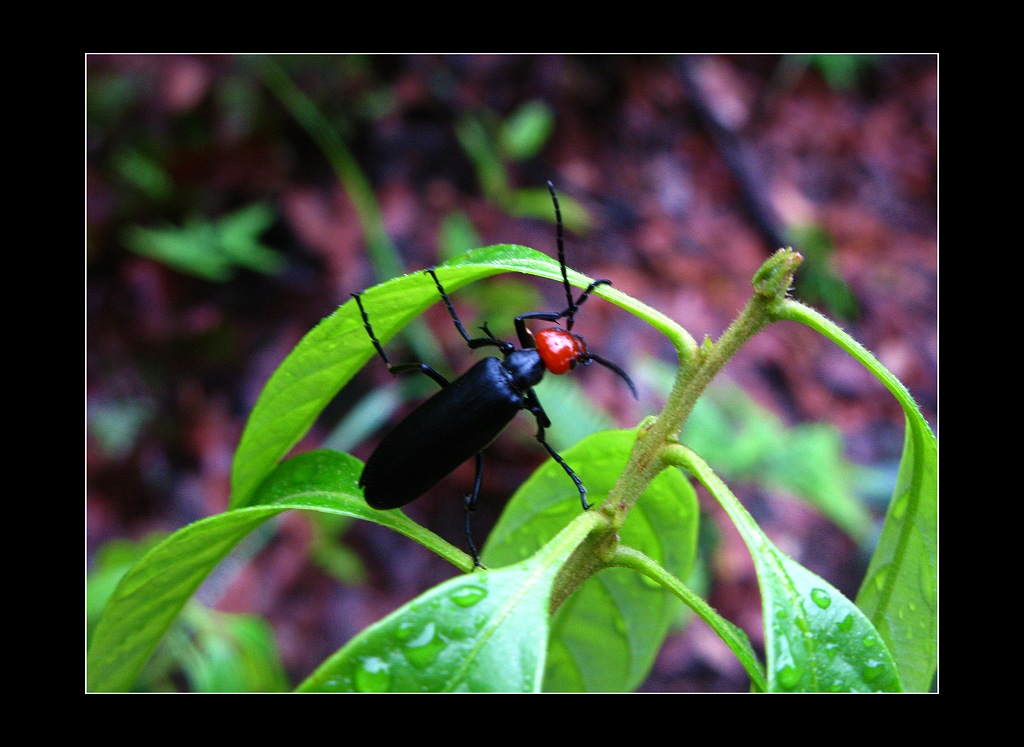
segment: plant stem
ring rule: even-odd
[[[746,635],[732,624],[723,618],[708,604],[684,584],[646,555],[630,547],[618,547],[609,564],[619,567],[630,568],[639,572],[663,586],[679,598],[709,625],[732,650],[746,670],[755,688],[762,692],[768,690],[763,669],[754,652]]]
[[[589,540],[578,548],[574,558],[566,564],[555,583],[552,609],[556,609],[584,580],[602,567],[639,561],[635,554],[621,554],[617,535],[630,509],[657,474],[674,463],[673,449],[678,449],[678,435],[698,398],[710,382],[746,341],[778,317],[778,310],[785,298],[802,257],[790,248],[777,252],[762,265],[753,277],[754,293],[743,310],[716,343],[707,340],[699,347],[687,331],[673,324],[665,328],[676,347],[679,358],[679,371],[660,416],[646,419],[641,425],[627,465],[598,510],[607,521],[595,525]]]
[[[777,318],[778,309],[784,301],[794,274],[803,257],[791,249],[783,249],[778,251],[761,266],[753,278],[754,294],[739,315],[715,343],[706,338],[704,344],[695,350],[685,346],[676,346],[680,353],[679,372],[660,416],[642,426],[626,469],[601,507],[615,528],[622,525],[629,510],[653,478],[667,465],[662,456],[663,447],[677,442],[679,433],[699,397],[710,382],[747,340]]]
[[[918,422],[921,428],[931,434],[931,428],[921,415],[920,410],[906,386],[876,359],[874,355],[846,333],[834,322],[815,310],[793,299],[785,299],[779,305],[776,311],[776,320],[791,320],[805,324],[834,342],[859,362],[886,386],[903,408],[907,417]]]

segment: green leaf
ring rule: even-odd
[[[112,595],[94,632],[87,659],[87,690],[92,691],[127,691],[171,623],[211,570],[253,529],[285,509],[274,507],[259,507],[210,517],[190,525],[174,533],[151,550],[123,577]]]
[[[216,223],[219,244],[226,257],[237,266],[246,268],[265,274],[276,274],[285,267],[285,259],[274,250],[260,244],[257,238],[272,226],[276,218],[276,213],[272,206],[267,203],[255,203],[225,216]]]
[[[554,127],[555,119],[551,109],[544,101],[534,100],[525,103],[510,115],[502,124],[499,135],[499,145],[502,155],[506,158],[518,161],[526,160],[536,155],[546,143]]]
[[[473,561],[467,554],[441,539],[410,519],[397,509],[383,511],[371,508],[364,500],[362,489],[357,485],[363,466],[362,462],[348,454],[325,450],[318,450],[298,455],[281,464],[261,486],[256,496],[255,504],[282,506],[289,508],[320,511],[374,522],[413,539],[464,571],[473,569]]]
[[[860,542],[866,541],[871,529],[871,514],[860,497],[867,483],[865,476],[872,472],[844,458],[841,433],[832,425],[820,423],[801,424],[789,427],[772,413],[760,405],[727,377],[719,376],[710,383],[685,422],[679,439],[716,467],[716,471],[731,483],[746,481],[786,492],[814,507]],[[660,361],[648,360],[631,370],[665,395],[671,390],[677,371],[676,367]]]
[[[898,672],[885,642],[861,611],[835,588],[773,547],[762,546],[763,565],[772,567],[760,573],[764,615],[771,618],[768,639],[769,685],[772,691],[890,692],[903,690]]]
[[[100,618],[103,610],[122,577],[146,552],[166,536],[164,533],[156,533],[139,540],[116,539],[108,542],[101,547],[96,554],[94,566],[89,573],[87,581],[87,622],[90,641],[92,636],[92,632]]]
[[[896,486],[879,541],[857,597],[857,603],[871,619],[895,653],[906,689],[917,693],[930,690],[937,667],[937,445],[932,435],[921,428],[921,421],[907,417],[905,444]]]
[[[120,176],[153,200],[167,200],[172,197],[174,190],[173,179],[155,157],[135,147],[126,147],[112,156],[112,164]]]
[[[770,541],[743,506],[700,457],[680,445],[669,449],[668,458],[690,470],[722,505],[739,531],[753,558],[761,592],[766,644],[768,688],[770,692],[859,692],[898,691],[902,689],[894,661],[884,641],[861,610],[832,586],[785,555]]]
[[[304,453],[280,465],[258,490],[253,505],[203,519],[178,530],[150,550],[119,582],[94,632],[88,655],[87,687],[91,691],[127,691],[174,618],[214,567],[254,528],[287,509],[315,510],[377,522],[416,540],[464,570],[473,567],[469,556],[416,524],[398,510],[376,511],[366,504],[356,483],[363,464],[351,455],[323,450]]]
[[[455,128],[456,135],[461,145],[472,162],[483,193],[489,199],[501,203],[510,190],[508,173],[498,151],[498,146],[487,125],[488,122],[493,123],[493,113],[483,109],[480,113],[466,112]]]
[[[747,671],[754,690],[763,693],[767,688],[764,672],[747,634],[741,629],[723,617],[687,586],[646,555],[632,548],[620,545],[611,561],[612,565],[636,570],[673,593],[714,630],[732,651]]]
[[[804,424],[788,427],[777,417],[758,404],[735,384],[718,377],[696,404],[682,431],[681,440],[715,466],[716,471],[731,482],[750,481],[774,489],[780,489],[800,498],[818,510],[859,542],[866,539],[871,527],[871,514],[854,492],[857,467],[844,458],[842,437],[838,430],[827,424]]]
[[[375,354],[354,301],[347,302],[305,336],[271,376],[250,415],[233,461],[231,507],[250,505],[255,488],[273,469],[275,464],[303,437],[325,406],[354,374]],[[530,248],[512,245],[498,245],[474,251],[438,268],[437,274],[449,293],[482,278],[510,270],[561,281],[558,262]],[[436,288],[428,274],[419,272],[388,281],[365,291],[361,298],[372,317],[374,330],[382,345],[392,338],[401,328],[430,305],[439,301]],[[609,286],[600,286],[595,294],[639,316],[677,341],[687,333],[662,314]],[[587,287],[590,279],[570,269],[569,281],[578,287]]]
[[[258,238],[272,223],[275,217],[274,209],[267,203],[257,203],[215,220],[191,218],[183,226],[154,229],[132,226],[125,230],[124,241],[128,248],[144,256],[150,257],[178,270],[213,281],[228,281],[238,266],[266,274],[277,274],[285,267],[285,260],[278,252],[259,243]]]
[[[562,605],[553,618],[550,655],[543,688],[549,691],[630,691],[644,681],[670,627],[679,620],[681,605],[671,593],[632,570],[611,567],[590,578]],[[582,512],[576,488],[560,466],[550,459],[517,491],[490,535],[482,556],[485,565],[499,567],[526,558]],[[618,532],[622,542],[649,555],[676,576],[687,579],[696,556],[698,513],[694,489],[678,470],[666,470],[653,480]],[[625,466],[637,433],[634,429],[596,433],[562,454],[588,489],[588,500],[595,506],[606,497]]]
[[[513,216],[526,217],[550,221],[555,219],[550,193],[547,188],[522,188],[509,191],[500,204]],[[564,227],[568,231],[578,234],[586,234],[593,225],[593,220],[582,204],[568,196],[560,194],[558,199]]]
[[[564,376],[546,376],[534,389],[552,423],[551,427],[546,430],[546,439],[559,453],[577,444],[586,437],[599,432],[615,428],[616,424],[614,419],[588,398],[579,378],[571,379]]]
[[[579,544],[601,519],[595,513],[581,516],[535,555],[519,564],[496,570],[479,570],[439,585],[360,633],[327,661],[297,689],[307,692],[537,692],[540,688],[546,653],[549,602],[554,578]]]
[[[219,613],[212,610],[203,609],[192,613],[191,617],[201,617],[196,623],[195,645],[189,648],[190,655],[183,657],[182,663],[193,690],[199,692],[281,692],[288,689],[287,679],[279,658],[273,630],[265,620],[253,615]]]
[[[896,485],[879,541],[857,599],[858,604],[878,629],[895,657],[905,689],[916,692],[927,691],[931,686],[937,667],[937,441],[909,392],[874,356],[839,327],[816,311],[788,299],[781,307],[779,317],[804,323],[823,334],[849,353],[882,382],[896,398],[904,409],[906,426],[905,444]]]

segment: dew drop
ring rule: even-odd
[[[375,656],[363,658],[355,674],[355,687],[358,692],[386,692],[390,685],[390,674],[388,664],[382,659]]]
[[[795,687],[798,683],[800,679],[800,672],[794,665],[785,665],[777,671],[777,680],[779,685],[784,689],[789,690]]]
[[[415,636],[411,635],[404,639],[405,645],[403,650],[405,655],[412,664],[419,667],[426,667],[433,663],[445,646],[444,641],[437,634],[434,622],[428,622]]]
[[[467,608],[474,605],[487,596],[487,589],[477,586],[466,586],[459,589],[452,594],[451,598],[454,603],[461,607]]]
[[[325,679],[322,686],[324,691],[344,691],[348,689],[349,681],[347,678],[341,677],[330,677]]]
[[[881,662],[873,661],[865,665],[863,672],[863,677],[866,682],[872,682],[882,676],[886,669],[885,665]]]
[[[819,588],[815,588],[811,590],[811,597],[815,604],[822,609],[826,609],[831,606],[832,600],[830,595],[826,590]]]

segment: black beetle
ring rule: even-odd
[[[588,351],[583,338],[571,332],[576,313],[595,288],[612,282],[606,279],[594,280],[574,302],[567,277],[561,215],[553,184],[548,183],[556,214],[558,252],[568,306],[560,312],[534,312],[515,317],[515,327],[521,348],[495,337],[485,324],[481,327],[485,337],[470,338],[433,268],[425,271],[431,276],[456,327],[471,349],[495,346],[504,357],[486,357],[452,383],[425,363],[391,364],[373,330],[359,294],[351,294],[358,305],[366,331],[391,374],[422,371],[443,388],[402,420],[379,444],[366,463],[359,481],[368,505],[381,511],[409,504],[470,458],[475,458],[476,470],[473,493],[465,499],[465,536],[475,564],[480,567],[479,557],[470,533],[470,514],[477,505],[483,474],[482,451],[493,442],[521,409],[533,413],[537,423],[536,438],[573,481],[584,509],[588,509],[586,489],[577,475],[545,439],[545,429],[552,425],[533,389],[547,370],[558,375],[595,361],[613,371],[625,381],[635,398],[638,392],[627,374],[616,365]],[[553,322],[566,318],[566,329],[549,328],[532,335],[524,323],[529,319]]]

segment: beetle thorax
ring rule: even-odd
[[[520,391],[524,391],[540,382],[545,371],[545,365],[536,349],[523,349],[513,351],[507,355],[504,361],[504,366],[511,376],[513,385]]]

